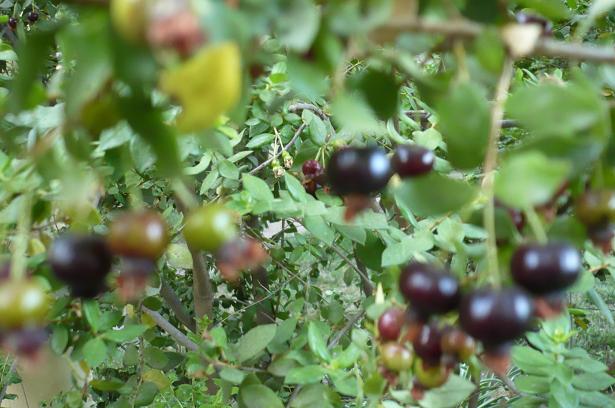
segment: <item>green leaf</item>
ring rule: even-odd
[[[274,339],[277,328],[275,324],[269,324],[258,326],[253,328],[240,338],[235,348],[235,354],[238,361],[242,363],[255,357],[266,348],[269,343]]]
[[[97,367],[105,361],[107,354],[107,348],[105,342],[100,338],[94,338],[85,343],[82,351],[85,360],[90,367],[93,368]]]
[[[448,381],[441,387],[427,391],[419,403],[421,407],[430,408],[444,408],[455,407],[469,397],[476,387],[473,383],[456,375],[451,375]]]
[[[593,288],[587,292],[590,298],[610,324],[611,325],[615,324],[615,321],[612,313],[608,306],[600,294]]]
[[[50,340],[50,347],[55,353],[59,355],[63,353],[67,346],[69,338],[69,334],[68,329],[64,326],[57,325],[53,327],[53,329]]]
[[[82,303],[82,309],[85,316],[93,332],[95,333],[99,330],[101,322],[101,312],[97,300],[87,300]]]
[[[572,382],[573,386],[577,388],[589,391],[600,391],[605,389],[609,387],[615,383],[615,378],[608,374],[604,372],[599,372],[597,373],[589,373],[579,374],[575,375]]]
[[[292,196],[295,200],[302,203],[307,201],[306,192],[300,181],[290,174],[287,171],[284,176],[285,182],[288,190]]]
[[[396,199],[418,216],[423,217],[443,214],[452,211],[458,210],[473,200],[476,194],[476,189],[463,181],[450,178],[437,173],[433,173],[429,175],[415,178],[405,181],[396,189],[395,194]]]
[[[611,407],[615,406],[615,398],[610,397],[602,393],[594,391],[594,392],[577,391],[578,396],[581,403],[585,406],[594,407],[598,408]]]
[[[317,35],[320,24],[320,10],[311,0],[295,0],[288,3],[284,10],[284,17],[276,19],[276,28],[277,37],[283,45],[294,51],[300,52],[304,52],[308,50]]]
[[[291,401],[290,406],[292,408],[311,408],[315,407],[330,408],[337,408],[343,406],[340,396],[328,387],[322,384],[310,384],[303,387],[297,396]]]
[[[520,89],[509,97],[507,103],[507,111],[510,118],[518,120],[522,126],[537,136],[571,136],[578,135],[582,132],[587,132],[596,126],[601,127],[601,123],[608,119],[608,111],[604,102],[593,87],[574,83],[569,83],[564,86],[548,83],[544,83],[536,86],[530,86]],[[607,135],[600,132],[598,136],[603,137]]]
[[[304,218],[303,223],[307,230],[317,238],[330,246],[335,238],[335,234],[333,230],[324,220],[322,216],[308,216]]]
[[[558,21],[565,19],[569,17],[570,13],[568,9],[561,0],[517,0],[517,3],[521,6],[529,8],[550,19]]]
[[[242,405],[247,408],[283,408],[284,406],[281,401],[271,389],[260,384],[243,385],[239,391],[239,400]]]
[[[523,371],[529,374],[548,374],[552,369],[555,362],[538,351],[526,346],[514,346],[511,353],[512,360],[516,366],[520,368]]]
[[[387,120],[397,114],[399,102],[399,91],[400,85],[393,74],[375,69],[369,68],[357,75],[357,78],[353,78],[356,83],[356,88],[362,95],[367,103],[373,111],[378,119],[383,120]]]
[[[237,180],[239,177],[239,169],[234,164],[227,160],[224,160],[218,163],[218,170],[221,175],[226,178],[233,180]]]
[[[520,375],[515,378],[514,382],[518,389],[523,392],[534,394],[543,394],[549,392],[550,378],[546,377],[539,376],[533,375]]]
[[[413,257],[414,254],[428,251],[433,248],[434,244],[433,235],[428,232],[419,232],[413,236],[406,236],[401,242],[390,245],[386,248],[382,254],[382,267],[386,267],[403,264]]]
[[[230,367],[226,367],[221,370],[219,374],[221,378],[233,384],[237,384],[238,385],[242,383],[246,376],[246,374],[240,370]]]
[[[29,108],[30,101],[34,87],[41,83],[36,79],[41,73],[42,69],[46,66],[45,62],[49,55],[50,50],[54,43],[55,33],[64,25],[65,21],[59,21],[55,22],[46,22],[39,24],[23,39],[24,41],[17,51],[18,55],[19,67],[18,73],[11,83],[7,104],[8,110],[13,113],[17,113],[24,109]]]
[[[605,371],[609,368],[605,364],[596,360],[589,358],[572,358],[565,361],[567,365],[573,368],[587,372],[594,373]]]
[[[269,143],[272,142],[275,136],[272,134],[268,133],[264,133],[251,138],[250,140],[246,145],[247,148],[257,148]]]
[[[139,407],[148,406],[153,403],[158,393],[158,388],[155,383],[149,382],[143,382],[139,388],[139,390],[134,402],[134,407]]]
[[[108,380],[93,380],[89,383],[94,389],[105,392],[117,391],[123,386],[125,385],[125,382],[117,378],[113,378]]]
[[[287,373],[285,380],[285,384],[311,384],[320,382],[324,376],[325,372],[319,365],[309,365],[311,366],[300,367],[292,369]]]
[[[263,180],[257,177],[247,174],[243,174],[242,179],[244,188],[247,190],[254,199],[267,202],[270,202],[274,200],[274,196],[268,184]]]
[[[312,321],[308,326],[308,343],[310,348],[315,355],[322,360],[327,362],[331,360],[331,356],[327,347],[327,337],[325,333],[323,333],[319,325]]]
[[[449,94],[441,100],[436,109],[438,115],[440,130],[447,145],[448,159],[455,167],[463,169],[471,169],[481,164],[484,160],[490,128],[490,108],[484,91],[475,84],[466,83],[454,86]]]
[[[109,331],[103,334],[103,336],[105,339],[119,343],[125,342],[133,340],[144,333],[147,329],[147,326],[143,325],[128,325],[118,330]]]
[[[507,158],[496,177],[495,182],[495,191],[497,198],[509,206],[517,208],[526,208],[547,203],[566,179],[570,170],[570,166],[568,162],[550,159],[538,152],[525,152]]]

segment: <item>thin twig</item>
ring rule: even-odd
[[[374,287],[366,273],[366,271],[362,270],[358,265],[354,263],[338,248],[334,244],[329,247],[341,258],[353,269],[355,270],[360,277],[362,282],[365,295],[369,296],[373,293]]]
[[[504,112],[504,103],[506,99],[511,82],[514,69],[514,62],[511,58],[505,62],[496,90],[495,98],[492,108],[491,125],[487,150],[484,167],[483,190],[487,199],[485,208],[483,221],[487,232],[487,260],[489,273],[491,274],[492,283],[496,284],[500,284],[499,268],[497,254],[494,193],[494,172],[497,164],[498,148],[498,144],[501,132],[501,123]]]
[[[183,324],[189,329],[194,332],[196,331],[196,324],[194,320],[190,314],[181,301],[178,295],[173,289],[166,281],[162,281],[160,291],[161,296],[166,302],[169,307],[173,312],[179,321]]]
[[[597,46],[559,41],[547,38],[542,38],[537,41],[531,54],[535,56],[542,56],[562,58],[574,60],[582,60],[615,64],[615,50],[611,47],[601,47]],[[455,38],[473,38],[478,36],[482,33],[483,29],[482,25],[465,20],[429,21],[418,19],[410,19],[402,21],[393,21],[383,26],[387,30],[400,33],[405,32],[416,32],[432,34],[438,34]]]
[[[336,347],[337,345],[347,332],[349,332],[354,326],[363,316],[365,314],[365,310],[361,310],[354,315],[351,319],[349,319],[345,326],[338,332],[336,334],[331,340],[328,345],[328,349],[330,350]]]
[[[184,334],[163,317],[161,314],[146,307],[142,307],[143,312],[150,316],[158,326],[170,335],[178,344],[183,346],[187,349],[193,351],[198,350],[198,345],[191,340]]]
[[[282,153],[284,151],[288,150],[297,140],[301,134],[307,126],[305,123],[302,123],[300,127],[299,127],[290,141],[283,149],[281,149],[269,158],[250,171],[249,174],[253,175],[257,173],[268,165],[274,160],[278,158]]]
[[[318,116],[324,121],[328,121],[329,119],[328,115],[324,113],[321,109],[316,106],[312,104],[306,103],[296,103],[288,106],[288,111],[295,113],[300,112],[304,110],[308,110],[314,113]]]
[[[426,121],[431,117],[431,113],[427,111],[423,110],[409,110],[404,112],[405,115],[410,118],[415,120],[418,119],[421,121]],[[503,119],[500,123],[500,127],[504,129],[515,128],[519,127],[519,123],[515,120],[509,119]]]

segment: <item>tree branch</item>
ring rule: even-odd
[[[160,291],[161,296],[166,302],[169,307],[173,312],[179,321],[183,324],[189,329],[194,332],[196,331],[196,324],[194,320],[179,298],[175,291],[173,289],[166,281],[162,281]]]
[[[305,123],[302,123],[295,133],[291,140],[284,147],[284,149],[281,149],[269,158],[250,171],[249,174],[253,175],[257,173],[272,162],[272,161],[276,159],[281,155],[283,151],[288,150],[297,140],[301,134],[307,126]]]
[[[183,346],[187,349],[193,351],[198,350],[198,345],[191,340],[184,334],[180,330],[175,327],[168,321],[159,313],[148,308],[143,306],[142,309],[144,313],[151,317],[158,326],[172,337],[178,344]]]
[[[328,121],[329,119],[328,115],[324,113],[321,109],[316,106],[312,104],[306,103],[296,103],[289,106],[288,109],[289,112],[297,113],[304,110],[308,110],[314,113],[318,116],[324,121]]]
[[[364,292],[366,296],[370,296],[373,292],[374,288],[371,282],[363,265],[358,262],[358,260],[356,264],[351,261],[341,250],[334,245],[331,245],[330,248],[356,272],[360,276]]]
[[[404,32],[415,32],[431,34],[438,34],[450,37],[459,38],[474,38],[481,34],[484,26],[465,20],[439,21],[428,21],[421,19],[410,19],[402,21],[392,21],[382,27],[390,33],[397,34]],[[535,56],[543,56],[608,63],[615,64],[615,50],[611,47],[602,47],[585,44],[571,43],[545,38],[540,38],[537,42],[531,54]]]
[[[214,297],[212,284],[204,257],[200,251],[188,245],[189,250],[192,258],[193,266],[193,292],[195,313],[197,318],[199,319],[206,315],[213,323],[213,301]],[[186,217],[190,209],[189,205],[184,201],[180,195],[176,192],[175,196],[178,209],[184,214],[184,217]],[[194,194],[190,192],[191,197]],[[185,189],[188,188],[184,185]]]

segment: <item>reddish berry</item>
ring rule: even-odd
[[[381,356],[383,363],[387,369],[398,372],[408,370],[412,367],[412,353],[405,347],[397,343],[385,343],[381,348]]]
[[[381,339],[387,341],[394,341],[398,339],[405,321],[405,311],[399,308],[390,308],[381,315],[378,321],[378,330]]]
[[[403,178],[409,177],[413,177],[425,174],[433,170],[435,159],[435,155],[431,150],[415,145],[398,145],[392,159],[392,164],[393,168],[398,175]]]
[[[149,210],[134,212],[127,212],[123,213],[114,219],[110,227],[107,239],[112,252],[118,255],[129,257],[148,258],[152,260],[158,259],[165,251],[170,239],[167,223],[159,213]]]
[[[475,354],[476,348],[476,344],[473,338],[469,336],[459,328],[447,328],[442,335],[441,342],[441,347],[443,352],[453,356],[460,361],[464,362],[469,360],[471,356]]]
[[[302,171],[304,175],[308,178],[313,178],[323,173],[323,169],[321,165],[318,161],[314,160],[308,160],[302,164]]]
[[[429,325],[424,325],[418,336],[413,343],[414,350],[417,356],[418,356],[423,360],[425,364],[432,365],[439,365],[442,354],[441,342],[442,332],[434,323]]]

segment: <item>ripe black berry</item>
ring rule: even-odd
[[[383,149],[376,147],[357,148],[349,147],[337,151],[332,156],[327,167],[327,175],[330,183],[335,192],[342,195],[355,194],[362,195],[366,195],[380,191],[386,186],[391,176],[391,166],[390,161]]]
[[[415,145],[398,145],[392,159],[392,165],[394,170],[401,178],[418,176],[430,172],[433,168],[435,160],[435,155],[431,150]]]
[[[27,15],[27,18],[30,23],[34,23],[39,19],[39,15],[38,12],[34,11],[30,11]]]
[[[497,348],[523,335],[530,325],[533,313],[533,306],[531,300],[524,292],[517,288],[506,288],[501,290],[485,289],[476,290],[463,297],[459,310],[460,323],[463,329],[471,336],[481,341],[486,349]]]
[[[514,253],[511,260],[511,273],[515,282],[531,293],[540,295],[546,293],[559,291],[568,287],[576,281],[581,271],[581,258],[579,252],[572,245],[561,243],[550,243],[545,245],[534,245],[530,244],[521,246]]]
[[[111,269],[112,255],[105,241],[102,237],[91,235],[65,235],[56,239],[49,250],[48,260],[56,277],[70,286],[74,296],[92,297],[98,294],[104,287],[104,279]]]
[[[378,330],[381,339],[387,341],[394,341],[398,339],[405,321],[405,310],[398,308],[390,308],[381,315],[378,321]]]
[[[321,165],[318,161],[314,160],[308,160],[302,164],[302,171],[304,175],[308,178],[313,178],[323,173],[323,169]]]
[[[13,30],[15,30],[17,27],[18,22],[17,18],[13,17],[10,17],[8,20],[8,26]]]
[[[400,276],[400,291],[421,317],[427,317],[434,314],[443,314],[453,310],[457,307],[460,298],[459,285],[457,279],[445,271],[428,264],[416,262],[412,262],[403,270]]]
[[[442,356],[441,340],[442,336],[442,332],[440,328],[433,324],[428,325],[424,325],[419,334],[413,343],[414,350],[417,356],[423,359],[424,363],[430,365],[438,365]]]

